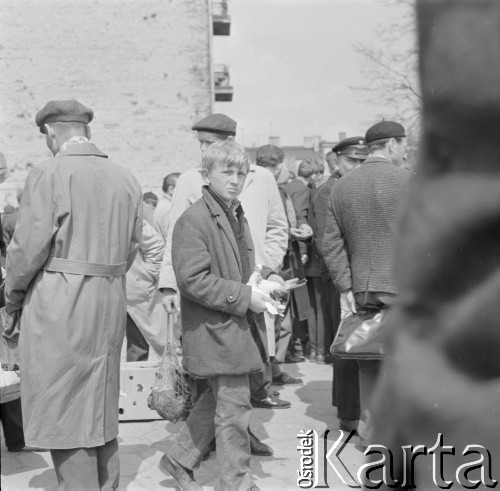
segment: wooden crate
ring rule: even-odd
[[[159,364],[159,361],[151,362],[146,361],[144,362],[126,362],[121,364],[120,381],[119,416],[119,421],[142,420],[155,420],[162,419],[155,410],[148,409],[147,400],[151,392],[155,379],[155,374]]]

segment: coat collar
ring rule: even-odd
[[[242,274],[242,266],[237,243],[233,231],[225,214],[221,207],[209,192],[207,186],[202,186],[202,198],[206,204],[211,214],[216,220],[219,226],[228,239],[232,247],[238,263],[240,274]]]
[[[380,156],[368,156],[368,158],[361,164],[361,168],[364,165],[377,162],[378,163],[384,163],[396,166],[396,164],[394,164],[387,158]]]
[[[73,145],[69,146],[66,150],[58,154],[57,158],[63,156],[70,156],[68,155],[74,156],[78,155],[79,156],[83,156],[92,155],[101,157],[108,158],[107,154],[104,153],[100,150],[92,143],[82,143],[77,145]]]

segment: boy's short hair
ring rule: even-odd
[[[285,157],[284,151],[280,148],[276,146],[272,145],[265,145],[258,148],[256,154],[256,165],[264,167],[275,167],[283,162]]]
[[[213,168],[215,164],[223,165],[229,167],[235,167],[238,169],[243,169],[247,174],[250,166],[250,160],[248,155],[243,146],[231,140],[214,142],[202,155],[202,169],[210,172]]]

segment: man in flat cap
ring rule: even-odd
[[[288,224],[276,181],[268,171],[251,164],[242,192],[239,197],[247,219],[254,244],[256,264],[266,265],[276,271],[281,267],[288,243]],[[178,291],[176,279],[172,265],[172,232],[177,221],[184,211],[202,197],[203,180],[200,167],[195,167],[182,173],[178,179],[172,198],[172,204],[162,267],[160,271],[159,288],[165,295],[164,305],[168,313],[173,313],[179,310]],[[195,123],[192,128],[197,134],[202,154],[213,142],[234,139],[236,132],[236,121],[223,114],[212,114]],[[250,379],[252,401],[257,400],[264,406],[272,409],[290,407],[290,403],[276,398],[270,395],[271,374],[269,370],[265,373],[251,374]],[[265,446],[251,433],[252,454],[257,455],[268,455],[273,452],[269,447]]]
[[[5,296],[10,327],[20,320],[19,350],[21,373],[21,396],[26,446],[50,449],[60,487],[64,489],[117,489],[119,479],[119,462],[117,441],[120,356],[126,320],[125,273],[133,262],[141,239],[142,221],[142,199],[140,185],[128,171],[108,160],[106,155],[89,141],[93,112],[75,100],[49,102],[36,116],[36,123],[46,138],[46,142],[54,157],[33,167],[27,178],[16,227],[7,255]]]
[[[405,137],[404,128],[396,122],[384,121],[371,127],[364,137],[370,153],[364,163],[337,181],[332,187],[324,236],[321,246],[324,258],[334,285],[340,293],[340,302],[342,314],[370,309],[382,309],[391,304],[397,292],[394,276],[393,265],[397,225],[409,184],[410,172],[401,168],[405,155]],[[361,418],[369,422],[368,404],[380,369],[381,361],[358,360]],[[355,420],[356,405],[352,400],[352,415],[344,416],[340,413],[340,418]],[[350,421],[347,429],[355,429],[355,421]]]

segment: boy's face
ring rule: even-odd
[[[213,166],[210,172],[206,171],[203,171],[211,189],[229,206],[237,197],[241,192],[248,172],[244,169],[233,167],[228,167],[224,164],[218,164]]]

